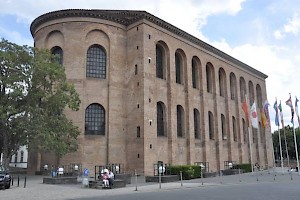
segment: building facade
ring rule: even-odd
[[[93,171],[95,165],[103,165],[121,163],[125,172],[132,172],[136,169],[140,174],[153,175],[154,164],[160,162],[173,165],[192,164],[202,162],[209,163],[209,171],[217,171],[223,169],[226,162],[249,163],[252,156],[252,163],[258,163],[262,166],[273,166],[271,131],[269,127],[263,128],[259,110],[263,107],[263,102],[267,99],[266,82],[266,75],[168,23],[144,11],[106,10],[82,10],[72,9],[47,13],[35,19],[30,26],[36,48],[47,48],[59,55],[69,81],[74,84],[81,100],[80,110],[76,112],[66,110],[67,116],[81,129],[81,134],[78,138],[79,147],[78,151],[64,156],[58,160],[54,155],[47,154],[31,153],[29,165],[31,171],[37,170],[45,164],[61,165],[71,163],[79,163]],[[249,106],[256,102],[260,129],[251,129],[253,134],[249,137],[246,117],[241,105],[247,95],[249,99]],[[252,147],[252,155],[250,151],[250,143]]]

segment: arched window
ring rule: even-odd
[[[207,88],[207,92],[209,93],[213,93],[214,91],[213,92],[214,88],[214,77],[213,68],[211,64],[209,62],[206,66],[206,74]]]
[[[177,52],[175,54],[175,62],[176,78],[176,83],[183,84],[183,63],[181,55]]]
[[[237,133],[237,129],[236,131],[237,127],[236,124],[236,120],[234,116],[232,116],[232,123],[233,137],[234,141],[237,141],[238,140]]]
[[[240,79],[240,94],[241,102],[243,102],[246,94],[246,83],[244,78],[242,76]]]
[[[209,139],[214,140],[215,139],[214,136],[214,121],[212,112],[209,111],[208,113],[209,125]]]
[[[184,137],[184,111],[182,107],[183,106],[177,105],[177,137]]]
[[[52,48],[51,51],[52,54],[57,56],[56,59],[57,57],[57,62],[62,65],[63,63],[63,50],[60,48],[62,47],[56,46]]]
[[[231,72],[230,77],[230,92],[231,98],[232,100],[236,100],[237,95],[236,94],[236,87],[237,89],[236,82],[236,78],[233,72],[232,74]]]
[[[255,99],[254,98],[254,87],[252,81],[249,81],[249,97],[250,105],[252,105],[253,104]]]
[[[103,48],[99,45],[93,45],[88,49],[87,53],[87,57],[86,76],[88,77],[104,79],[106,78],[106,54]]]
[[[89,105],[86,109],[85,114],[85,134],[88,135],[105,135],[105,111],[103,107],[99,104],[94,103],[94,104]]]
[[[164,62],[165,64],[164,60],[165,56],[164,58],[164,52],[163,48],[159,45],[156,45],[156,77],[158,78],[165,79],[164,70]]]
[[[165,106],[163,102],[157,102],[157,136],[166,136],[166,117]]]
[[[244,139],[244,143],[247,143],[248,139],[248,135],[247,126],[245,120],[246,119],[242,119],[243,133]]]
[[[199,88],[199,65],[198,67],[197,62],[194,57],[192,60],[192,84],[193,88]]]
[[[194,109],[194,133],[195,139],[201,139],[200,136],[200,117],[199,117],[200,115],[198,110],[196,109]]]
[[[257,108],[262,108],[263,107],[262,102],[262,97],[261,88],[259,84],[257,84],[256,87],[256,92],[257,104]]]
[[[219,71],[219,90],[220,96],[225,97],[226,93],[226,76],[225,72],[223,68],[220,68]]]
[[[225,117],[222,113],[221,115],[221,127],[222,131],[221,129],[222,133],[222,139],[225,140],[227,139],[226,126],[226,122]]]

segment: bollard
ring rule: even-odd
[[[241,182],[240,173],[240,167],[238,170],[239,180],[239,182]]]
[[[222,170],[220,170],[220,184],[222,184]]]
[[[183,186],[182,177],[182,171],[180,171],[180,175],[181,187]]]
[[[135,191],[138,191],[137,184],[137,171],[135,169],[135,184],[136,186]]]
[[[201,167],[201,183],[203,186],[203,171]]]
[[[18,178],[17,187],[19,187],[19,182],[20,180],[18,175]]]
[[[12,176],[11,180],[11,184],[13,187],[14,177],[15,176]]]
[[[293,178],[292,171],[290,171],[291,176],[291,180],[293,180]]]
[[[24,188],[26,188],[26,185],[27,179],[25,175],[24,184]]]
[[[159,189],[161,189],[161,173],[159,171]]]

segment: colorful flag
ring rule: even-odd
[[[286,106],[287,104],[291,109],[291,115],[292,115],[291,119],[291,123],[293,123],[294,114],[294,110],[292,102],[291,96],[291,94],[289,98],[286,102]]]
[[[245,113],[246,120],[247,124],[247,127],[249,127],[249,118],[248,107],[246,102],[246,98],[245,98],[242,104],[242,108]]]
[[[278,104],[278,109],[280,112],[280,116],[281,120],[282,128],[284,128],[284,124],[283,115],[281,103],[281,100],[279,106]]]
[[[275,114],[275,122],[276,126],[279,126],[278,112],[277,102],[277,98],[276,100],[273,107],[276,113]]]
[[[265,129],[267,127],[268,123],[267,124],[267,119],[264,113],[264,109],[262,107],[261,112],[261,117],[262,125]]]
[[[270,120],[268,106],[270,106],[269,102],[267,101],[269,100],[265,100],[263,107],[265,118],[266,116],[266,121],[267,125],[270,124]]]
[[[251,107],[250,114],[251,124],[253,128],[257,128],[258,130],[258,118],[256,108],[256,106],[255,101]]]

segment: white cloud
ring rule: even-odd
[[[300,30],[300,15],[299,17],[298,13],[294,13],[293,18],[289,20],[287,24],[283,26],[283,28],[274,32],[274,35],[276,39],[282,39],[286,34],[290,34],[289,33],[294,35],[297,36]]]

